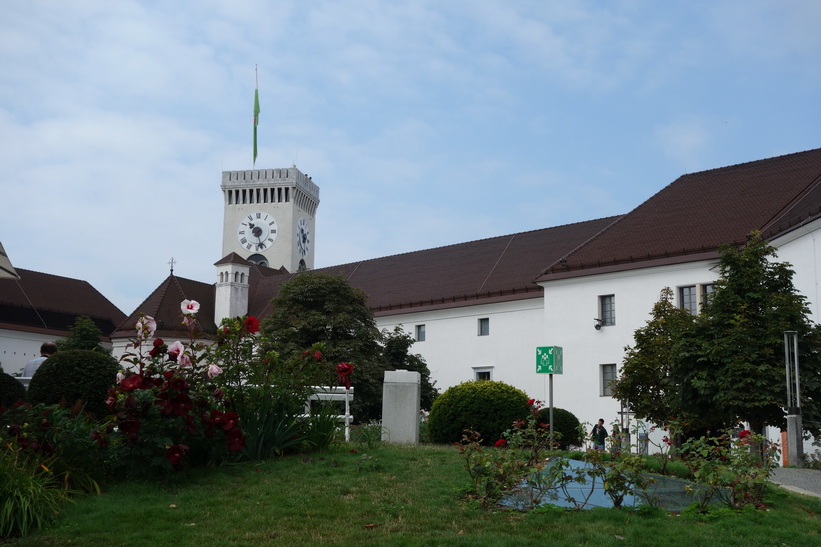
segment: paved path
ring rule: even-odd
[[[770,479],[773,483],[777,484],[788,490],[798,493],[810,496],[821,497],[821,470],[801,468],[788,468],[777,468],[773,470]]]

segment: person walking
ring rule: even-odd
[[[604,419],[599,419],[597,424],[593,428],[591,432],[591,438],[593,442],[594,449],[599,450],[605,450],[605,441],[608,436],[606,428],[604,426]]]

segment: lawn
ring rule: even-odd
[[[629,545],[633,546],[754,545],[821,545],[821,500],[799,496],[772,486],[767,496],[767,511],[721,511],[706,516],[674,515],[655,510],[596,510],[576,512],[541,510],[525,513],[500,510],[486,512],[465,498],[468,478],[456,449],[444,446],[390,446],[352,451],[348,445],[319,454],[288,456],[280,459],[198,471],[175,476],[170,483],[128,482],[113,485],[98,496],[83,498],[65,506],[62,515],[53,526],[16,541],[15,545],[163,546],[168,545],[486,545]]]

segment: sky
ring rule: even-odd
[[[172,256],[175,276],[214,283],[222,246],[221,171],[252,169],[252,125],[255,70],[258,75],[260,104],[258,169],[296,166],[321,187],[314,242],[316,268],[627,213],[681,175],[821,147],[821,3],[814,0],[609,1],[521,0],[153,0],[3,0],[0,4],[0,240],[15,267],[86,280],[128,315],[168,276]]]

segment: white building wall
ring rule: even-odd
[[[0,329],[0,366],[3,372],[13,375],[17,375],[22,373],[26,363],[32,359],[40,356],[40,347],[43,342],[49,341],[54,342],[60,338],[51,335],[32,333],[6,329]]]
[[[542,298],[534,298],[525,300],[377,317],[377,326],[381,329],[393,330],[395,326],[401,325],[406,333],[415,336],[415,326],[425,324],[426,340],[413,343],[410,351],[423,357],[440,392],[449,387],[465,381],[474,380],[476,368],[491,370],[491,379],[507,383],[525,391],[530,397],[542,399],[546,396],[546,379],[535,373],[535,347],[548,344],[544,338]],[[480,318],[489,318],[489,336],[478,336],[478,323]]]
[[[625,347],[634,344],[633,332],[646,324],[663,288],[670,287],[675,293],[675,301],[678,306],[678,286],[713,283],[717,277],[717,271],[710,269],[717,263],[704,261],[682,265],[668,266],[560,280],[544,283],[544,309],[545,339],[552,345],[564,347],[564,374],[554,376],[554,406],[572,411],[582,422],[592,423],[602,417],[607,424],[620,419],[620,403],[610,396],[601,396],[600,366],[604,364],[616,364],[617,371],[621,370]],[[615,295],[615,325],[595,329],[595,318],[599,318],[599,295]]]
[[[772,243],[777,249],[777,260],[790,263],[795,272],[794,283],[797,290],[807,298],[812,314],[810,318],[813,323],[821,323],[821,294],[819,294],[819,270],[821,258],[820,237],[821,221],[816,221],[793,231],[785,237],[777,239]]]

